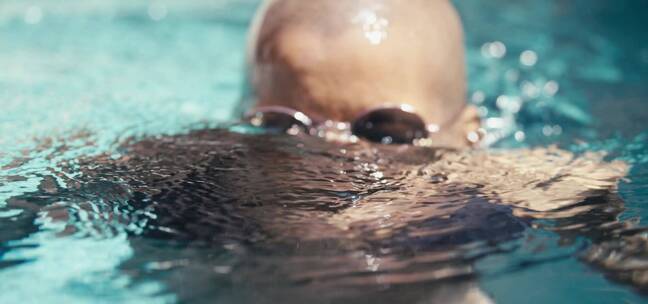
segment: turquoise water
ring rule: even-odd
[[[119,146],[127,139],[188,132],[227,121],[240,93],[246,30],[257,1],[0,1],[0,164],[0,281],[0,301],[4,303],[24,302],[81,303],[116,302],[172,302],[178,297],[167,290],[164,279],[153,276],[137,281],[124,265],[144,257],[137,256],[125,231],[94,235],[90,230],[69,234],[61,233],[66,228],[38,210],[35,220],[26,224],[22,217],[35,209],[27,203],[18,208],[6,202],[23,194],[49,190],[44,185],[74,177],[74,170],[67,170],[78,158],[107,153],[117,156]],[[648,122],[648,90],[644,82],[648,73],[648,42],[643,32],[646,26],[645,4],[635,1],[487,1],[468,0],[457,3],[466,27],[470,82],[469,98],[479,106],[492,135],[488,140],[495,146],[508,147],[556,143],[573,151],[603,150],[634,165],[619,191],[626,207],[623,220],[648,221],[648,209],[642,205],[648,197]],[[527,231],[512,254],[491,256],[479,261],[481,287],[500,303],[534,302],[545,303],[576,297],[586,303],[644,302],[629,286],[608,281],[602,274],[573,258],[583,249],[578,240],[573,244],[559,246],[558,237],[549,232]],[[545,260],[527,267],[510,266],[536,260]],[[534,246],[546,246],[542,256],[533,251]]]

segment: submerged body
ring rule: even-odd
[[[505,153],[366,144],[337,144],[306,136],[245,135],[219,130],[203,130],[184,135],[146,140],[125,146],[119,159],[108,156],[80,161],[81,176],[68,181],[67,189],[48,186],[48,194],[29,195],[11,200],[12,207],[36,205],[49,206],[39,212],[52,220],[71,223],[62,233],[110,234],[113,229],[128,229],[130,242],[137,254],[122,267],[139,279],[163,273],[166,286],[183,301],[202,302],[273,303],[364,303],[370,300],[376,303],[474,303],[491,301],[476,287],[474,262],[492,253],[500,252],[499,245],[520,237],[526,229],[539,229],[533,222],[538,218],[555,221],[551,229],[567,238],[587,236],[599,248],[607,248],[633,227],[616,220],[623,207],[613,194],[617,180],[626,170],[622,163],[607,163],[594,156],[575,158],[570,153],[542,150],[509,151]],[[81,227],[68,208],[72,204],[98,213]],[[182,249],[177,256],[156,256],[157,249],[151,240]],[[604,262],[607,255],[592,257],[591,263],[603,265],[616,279],[626,272]],[[140,265],[150,265],[152,255],[160,263],[142,270]],[[517,163],[535,164],[530,168]]]

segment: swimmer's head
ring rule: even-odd
[[[269,0],[264,4],[254,26],[249,49],[249,80],[254,108],[283,107],[296,110],[310,117],[349,122],[374,109],[407,106],[428,125],[443,127],[435,136],[443,144],[458,146],[469,144],[468,134],[478,128],[478,117],[472,107],[466,107],[465,98],[466,86],[462,27],[459,17],[448,0]]]

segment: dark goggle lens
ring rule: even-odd
[[[272,132],[285,133],[296,127],[302,130],[306,130],[310,123],[307,117],[300,113],[299,112],[291,113],[283,111],[259,111],[247,117],[248,122],[254,126],[264,128]]]
[[[352,125],[352,133],[357,136],[375,142],[391,144],[411,144],[417,139],[426,138],[428,133],[425,122],[416,114],[404,111],[400,109],[395,108],[393,109],[380,109],[369,112],[355,120]]]

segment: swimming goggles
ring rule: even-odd
[[[437,133],[449,123],[453,123],[454,119],[449,120],[445,125],[428,124],[418,115],[414,112],[412,107],[408,105],[402,105],[397,107],[381,107],[361,113],[357,118],[348,123],[336,123],[329,120],[317,120],[299,111],[281,106],[272,106],[256,108],[245,116],[246,121],[252,125],[270,130],[274,132],[294,134],[303,131],[312,135],[321,134],[322,130],[332,126],[339,129],[345,129],[339,125],[345,126],[354,136],[373,142],[388,144],[411,144],[418,140],[427,138],[432,133]]]

